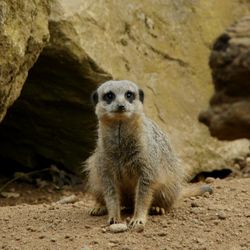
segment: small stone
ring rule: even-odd
[[[212,183],[215,181],[215,178],[211,177],[207,177],[205,180],[205,181],[207,184]]]
[[[76,194],[75,196],[74,194],[70,196],[64,197],[56,202],[56,204],[64,204],[73,203],[79,200],[78,199],[76,196]]]
[[[247,166],[250,166],[250,157],[248,157],[247,156],[246,161]]]
[[[132,249],[126,246],[125,246],[120,249],[122,250],[130,250]]]
[[[162,237],[167,236],[167,233],[163,232],[160,232],[159,234],[158,232],[158,236]]]
[[[206,191],[203,195],[203,197],[209,198],[210,196],[211,195],[207,192]]]
[[[123,38],[120,40],[120,41],[123,46],[127,46],[128,44],[127,40]]]
[[[194,209],[189,212],[196,215],[200,213],[200,211],[196,209]]]
[[[144,230],[144,226],[142,225],[137,225],[134,230],[139,233],[143,232]]]
[[[220,211],[217,215],[219,219],[224,220],[226,219],[226,217],[225,213],[221,212]]]
[[[30,226],[29,227],[28,225],[27,230],[31,232],[36,232],[36,229]]]
[[[218,225],[219,223],[219,221],[214,221],[214,225]]]
[[[45,235],[41,235],[40,234],[39,239],[44,239],[45,237]]]
[[[117,246],[117,244],[110,242],[107,244],[111,247],[113,247]]]
[[[234,169],[239,170],[241,169],[241,166],[237,163],[233,165]]]
[[[15,192],[1,192],[0,195],[5,198],[16,198],[20,197],[20,194]]]
[[[199,204],[197,202],[193,201],[191,203],[191,207],[199,207]]]
[[[56,242],[56,239],[55,238],[51,238],[50,241],[52,242]]]
[[[199,243],[200,244],[204,242],[204,240],[199,238],[196,238],[196,243]]]
[[[90,248],[86,246],[84,246],[79,250],[90,250]]]
[[[127,224],[121,223],[117,223],[119,224],[113,224],[109,226],[109,231],[113,233],[117,233],[124,232],[128,230],[128,228]]]

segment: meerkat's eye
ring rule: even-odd
[[[128,90],[125,94],[126,99],[130,102],[132,103],[132,102],[135,98],[135,94],[133,92],[129,91]]]
[[[115,98],[115,94],[113,92],[109,91],[109,92],[103,95],[103,100],[107,102],[109,105]]]

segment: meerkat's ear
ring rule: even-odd
[[[91,100],[93,105],[96,105],[98,102],[98,95],[97,91],[94,91],[91,95]]]
[[[139,99],[143,104],[144,100],[144,93],[142,89],[139,89]]]

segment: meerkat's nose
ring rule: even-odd
[[[120,112],[124,112],[126,110],[124,105],[122,104],[118,104],[117,106],[117,110]]]

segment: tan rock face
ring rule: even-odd
[[[225,159],[248,149],[246,141],[229,145],[220,143],[210,138],[205,127],[198,123],[197,118],[200,110],[207,105],[207,101],[212,91],[211,78],[208,62],[210,47],[215,38],[231,23],[241,15],[248,12],[250,8],[250,3],[242,3],[235,1],[211,1],[207,2],[193,1],[154,1],[153,5],[147,1],[79,1],[70,2],[65,0],[60,2],[60,8],[66,10],[62,20],[73,25],[80,39],[80,45],[91,58],[102,68],[116,79],[128,79],[136,82],[143,88],[146,94],[145,101],[145,111],[152,118],[166,131],[170,133],[171,138],[178,152],[186,165],[191,167],[191,174],[203,170],[223,167],[227,164]],[[237,149],[232,155],[232,148]]]
[[[48,25],[48,16],[49,12],[47,0],[22,1],[14,0],[2,0],[0,3],[0,122],[5,115],[7,110],[19,96],[24,83],[27,77],[28,71],[33,65],[49,38]]]
[[[30,120],[22,129],[15,126],[14,130],[19,135],[25,133],[21,144],[27,145],[26,150],[61,163],[70,169],[74,167],[78,161],[90,152],[94,142],[92,129],[95,125],[92,110],[88,102],[88,97],[97,84],[110,78],[119,79],[128,79],[138,83],[145,92],[145,112],[165,130],[169,133],[177,151],[181,156],[186,166],[190,166],[192,175],[201,170],[224,167],[226,163],[226,153],[232,157],[232,148],[237,149],[236,154],[247,149],[247,142],[228,145],[220,143],[210,138],[205,128],[197,122],[198,113],[206,104],[212,90],[210,74],[208,64],[209,48],[215,38],[233,21],[250,10],[250,3],[239,1],[215,1],[155,0],[153,5],[150,1],[121,0],[115,1],[101,0],[97,1],[79,0],[72,1],[61,0],[51,2],[51,13],[49,25],[51,37],[50,43],[43,52],[32,70],[22,93],[21,105],[13,109],[13,114],[27,114]],[[11,127],[6,121],[5,128]],[[14,119],[9,124],[16,123]],[[25,109],[29,106],[29,112]]]
[[[231,140],[241,138],[246,138],[250,139],[250,16],[246,16],[230,27],[220,36],[218,38],[214,44],[212,52],[210,56],[210,66],[212,70],[213,80],[215,91],[210,101],[210,106],[208,110],[200,114],[200,120],[208,126],[211,134],[216,137],[223,140]]]

